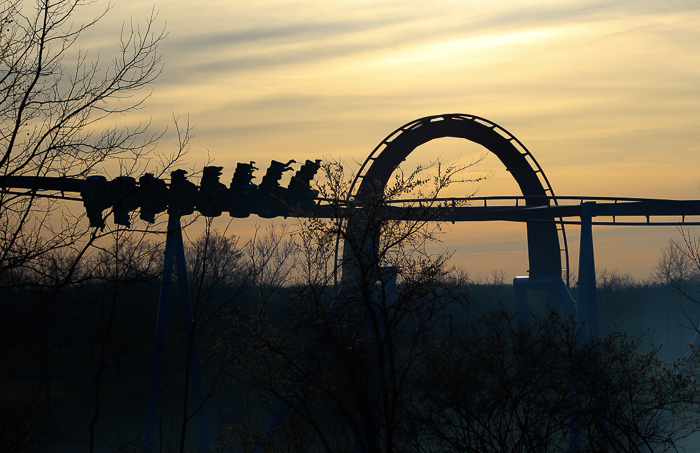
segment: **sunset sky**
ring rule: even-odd
[[[223,182],[228,183],[237,162],[257,161],[262,172],[270,160],[339,159],[351,166],[364,158],[385,136],[404,123],[425,116],[449,112],[475,114],[499,124],[521,140],[538,160],[558,195],[625,196],[700,199],[700,4],[696,1],[515,1],[259,0],[252,2],[221,0],[159,0],[155,5],[160,25],[167,23],[168,36],[162,47],[164,69],[145,108],[132,118],[151,118],[157,127],[167,127],[173,115],[188,116],[196,131],[188,164],[201,167],[209,157],[225,168]],[[455,261],[473,275],[496,269],[506,269],[509,278],[527,273],[525,230],[523,224],[457,224],[444,237],[445,247],[455,252]],[[648,277],[661,247],[678,234],[674,227],[634,228],[602,227],[594,229],[597,266]],[[142,21],[152,9],[141,0],[115,0],[112,11],[81,45],[94,54],[110,54],[123,21]],[[518,195],[517,188],[498,160],[488,159],[478,171],[494,175],[478,187],[479,195]],[[446,140],[414,153],[415,162],[437,157],[468,159],[480,151],[474,144]],[[578,229],[569,229],[574,261],[578,250]],[[249,220],[231,224],[234,231],[250,229]],[[167,136],[160,146],[172,146],[172,136]],[[465,196],[477,187],[464,187]]]

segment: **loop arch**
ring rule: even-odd
[[[398,166],[418,147],[432,140],[445,137],[462,138],[478,144],[497,156],[516,181],[528,207],[547,206],[550,199],[556,200],[551,186],[542,169],[527,148],[515,137],[503,128],[487,119],[472,115],[462,114],[444,114],[421,118],[405,124],[390,134],[375,148],[362,165],[350,189],[348,201],[361,202],[377,190],[384,190],[389,179]],[[561,253],[564,252],[566,264],[566,278],[568,282],[568,253],[565,233],[562,225],[555,222],[527,221],[527,232],[529,271],[531,277],[562,277],[562,264]],[[348,230],[353,228],[351,220]],[[343,254],[349,253],[346,249]]]

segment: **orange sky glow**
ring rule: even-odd
[[[237,162],[257,161],[262,173],[270,160],[337,159],[351,167],[362,160],[390,132],[413,119],[443,113],[466,113],[484,117],[502,126],[524,143],[541,165],[557,195],[617,196],[700,199],[700,9],[698,1],[527,1],[259,0],[255,2],[160,0],[155,5],[160,24],[167,24],[168,37],[162,46],[164,69],[145,108],[123,121],[151,120],[156,128],[170,127],[173,115],[188,116],[196,129],[187,164],[198,169],[210,159],[224,167],[223,182],[228,183]],[[473,276],[504,268],[509,278],[527,273],[525,226],[505,223],[467,223],[449,226],[438,249],[454,251],[454,262]],[[616,269],[642,279],[650,275],[661,247],[678,234],[674,227],[597,227],[593,230],[598,268]],[[110,55],[123,21],[148,17],[152,6],[136,0],[117,0],[103,23],[80,44],[93,54]],[[494,175],[478,186],[466,186],[457,194],[518,195],[517,187],[498,160],[490,156],[477,171]],[[440,156],[445,160],[468,159],[482,151],[472,143],[441,139],[415,151],[407,165]],[[231,222],[229,231],[245,235],[254,223],[270,223],[255,218]],[[574,269],[578,250],[578,228],[568,229]],[[175,140],[169,132],[159,145],[166,150]],[[230,219],[218,219],[223,228]],[[690,230],[700,236],[700,226]]]

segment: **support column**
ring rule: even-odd
[[[600,324],[598,310],[596,288],[596,282],[592,228],[592,218],[596,216],[596,202],[586,202],[581,204],[581,211],[580,215],[581,223],[579,260],[579,270],[577,308],[578,315],[577,319],[580,325],[586,324],[588,329],[596,334],[600,334]]]
[[[202,380],[197,348],[192,329],[193,317],[180,220],[179,216],[171,215],[169,216],[160,291],[155,340],[144,437],[144,452],[151,453],[153,449],[160,388],[160,384],[167,320],[167,314],[173,280],[173,261],[176,260],[179,283],[183,316],[189,353],[190,378],[192,385],[197,415],[197,421],[200,437],[200,452],[207,453],[211,450],[202,386]]]
[[[592,232],[592,218],[596,216],[596,202],[585,202],[580,205],[580,218],[581,222],[579,256],[579,269],[577,311],[578,325],[581,329],[579,342],[588,337],[588,331],[598,336],[600,332],[600,326],[597,301],[595,265]],[[582,403],[580,395],[574,395],[574,414],[572,420],[572,426],[569,434],[570,438],[569,453],[578,453],[580,446],[580,433],[577,419]],[[607,425],[604,419],[599,419],[601,429],[606,431]],[[600,436],[600,451],[606,452],[607,449]]]
[[[151,375],[146,418],[146,425],[144,433],[144,451],[148,453],[153,452],[153,444],[156,426],[156,421],[160,388],[160,379],[167,321],[167,315],[172,281],[173,263],[177,233],[180,229],[180,217],[169,215],[165,248],[159,300]]]

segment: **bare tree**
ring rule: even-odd
[[[683,440],[695,431],[697,410],[700,400],[696,387],[698,363],[697,356],[667,366],[657,359],[658,347],[646,353],[639,353],[641,339],[622,332],[611,331],[600,337],[588,337],[583,341],[575,321],[562,319],[555,312],[526,326],[517,323],[513,314],[500,311],[488,317],[477,319],[437,348],[429,362],[423,364],[416,388],[420,402],[414,413],[415,451],[500,452],[522,452],[677,451]]]
[[[433,254],[429,247],[440,235],[439,212],[437,197],[461,168],[441,168],[436,179],[422,176],[421,170],[397,176],[391,185],[361,206],[338,203],[336,217],[329,219],[303,218],[297,231],[296,265],[293,273],[297,285],[286,289],[287,304],[284,314],[271,324],[262,310],[232,319],[230,342],[221,347],[245,373],[245,380],[237,375],[238,382],[250,393],[260,396],[260,401],[274,406],[268,427],[278,425],[268,432],[268,445],[278,439],[291,449],[303,449],[315,445],[328,451],[343,451],[355,444],[363,451],[395,451],[403,448],[408,430],[405,413],[411,399],[410,383],[422,354],[467,312],[468,288],[463,281],[453,278],[448,271],[449,252]],[[332,200],[345,200],[349,186],[339,163],[324,166],[326,184],[319,188],[323,197]],[[397,220],[387,214],[387,201],[413,195],[423,190],[426,202],[412,204],[413,220]],[[336,262],[334,255],[338,235],[348,251],[343,262]],[[336,273],[353,274],[352,282],[341,289],[335,285]],[[359,227],[352,232],[346,228],[347,222],[358,221]],[[369,251],[364,241],[377,239],[375,248]]]
[[[182,416],[179,424],[178,451],[185,452],[188,427],[189,423],[197,414],[199,410],[204,410],[200,405],[210,404],[221,389],[221,384],[225,377],[226,363],[217,363],[205,361],[208,369],[206,386],[202,383],[201,374],[197,375],[200,365],[200,351],[204,351],[223,330],[220,320],[230,305],[240,303],[250,276],[250,270],[244,259],[244,252],[236,236],[228,236],[223,232],[213,229],[212,219],[208,217],[203,234],[185,248],[185,253],[188,266],[190,299],[184,303],[191,303],[191,325],[188,329],[191,333],[185,336],[185,358],[184,377],[182,389]],[[189,403],[190,385],[193,385],[194,405]]]
[[[668,245],[662,249],[658,258],[656,266],[654,268],[654,276],[656,280],[664,284],[668,284],[674,291],[694,302],[699,303],[697,297],[694,293],[700,276],[700,240],[691,236],[689,231],[681,228],[679,231],[681,237],[679,241],[670,238]]]
[[[148,88],[160,74],[161,66],[158,47],[164,36],[164,30],[157,27],[154,13],[142,24],[130,23],[122,28],[112,61],[104,63],[97,57],[89,59],[88,52],[79,47],[81,35],[95,27],[108,11],[106,10],[84,23],[74,24],[79,11],[87,4],[78,0],[39,1],[11,0],[1,3],[0,62],[0,183],[13,176],[82,178],[103,166],[114,165],[124,176],[144,169],[155,162],[155,173],[161,175],[182,157],[189,145],[190,127],[176,124],[179,146],[172,154],[160,153],[155,148],[160,133],[149,132],[149,124],[139,124],[134,127],[104,126],[110,120],[141,108],[149,94]],[[0,195],[0,288],[10,290],[25,283],[26,278],[41,275],[44,286],[55,293],[79,276],[79,263],[103,234],[100,230],[90,229],[81,216],[64,207],[65,201],[46,196],[35,187],[27,190],[1,190]],[[27,331],[37,318],[30,317],[17,323],[16,331],[0,339],[0,354]],[[61,249],[62,272],[45,273],[46,266]],[[53,299],[48,293],[42,299],[46,305]]]
[[[98,425],[106,407],[116,399],[117,390],[124,381],[128,381],[131,373],[139,367],[132,365],[141,361],[131,349],[128,340],[128,331],[124,328],[137,314],[133,307],[124,307],[124,293],[139,283],[147,283],[157,279],[160,272],[159,263],[159,255],[162,251],[156,242],[148,241],[145,233],[135,235],[125,230],[118,230],[113,235],[113,241],[108,248],[100,248],[98,253],[91,255],[88,263],[96,270],[85,290],[92,295],[80,304],[84,311],[74,325],[87,331],[83,339],[90,342],[89,353],[83,359],[86,368],[90,370],[90,379],[93,407],[88,427],[89,441],[89,451],[93,453],[98,446]],[[109,391],[114,392],[115,396],[111,398],[107,396]]]
[[[22,304],[22,310],[15,310],[0,335],[0,358],[28,337],[41,338],[44,319],[63,290],[78,282],[118,274],[121,279],[112,286],[117,288],[143,269],[129,269],[134,249],[128,246],[130,233],[123,229],[106,230],[91,229],[81,215],[66,208],[64,200],[39,192],[37,186],[26,189],[5,189],[10,178],[19,176],[83,178],[104,168],[117,169],[121,177],[148,170],[160,176],[176,162],[188,148],[191,127],[175,123],[179,144],[173,153],[160,153],[155,147],[162,133],[151,131],[149,123],[121,126],[114,120],[123,121],[124,115],[142,108],[150,93],[149,88],[161,72],[159,46],[165,35],[153,13],[141,23],[131,21],[123,26],[120,35],[116,36],[113,57],[102,59],[86,50],[84,39],[86,32],[97,27],[109,10],[109,6],[82,22],[78,22],[95,3],[76,0],[3,0],[0,4],[0,187],[0,277],[3,311],[11,304]],[[107,378],[101,367],[108,362],[108,343],[113,339],[109,326],[106,332],[95,332],[96,351],[102,351],[95,359],[95,394],[99,405],[99,388]],[[91,254],[105,266],[89,266],[86,260]],[[92,435],[100,410],[96,406],[91,430]],[[103,315],[110,327],[113,318],[107,310]],[[115,307],[112,298],[104,307]],[[111,234],[117,247],[110,247]]]
[[[105,16],[106,10],[85,23],[75,24],[77,13],[85,4],[77,0],[38,0],[34,4],[26,0],[3,1],[0,13],[0,141],[0,180],[14,176],[84,177],[105,163],[115,162],[123,175],[144,167],[146,154],[153,151],[160,134],[149,132],[148,123],[129,127],[108,126],[101,130],[107,119],[140,109],[149,93],[143,90],[154,82],[161,70],[158,46],[164,37],[164,31],[156,27],[154,14],[142,24],[131,23],[123,28],[113,60],[106,64],[97,58],[90,60],[87,52],[80,48],[80,36]],[[85,242],[96,237],[75,216],[61,206],[62,201],[39,196],[34,188],[24,191],[3,191],[0,195],[0,283],[6,287],[13,281],[8,274],[18,269],[37,270],[39,257],[60,248],[75,248],[75,259],[85,254]],[[168,165],[167,158],[161,164]]]

